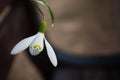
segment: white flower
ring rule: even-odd
[[[29,47],[29,50],[32,56],[33,54],[34,56],[37,55],[43,50],[44,46],[44,41],[45,43],[45,44],[48,56],[50,60],[54,66],[57,66],[57,59],[55,53],[53,49],[49,43],[46,39],[44,35],[44,33],[38,32],[36,35],[26,38],[22,40],[18,43],[17,43],[13,49],[12,49],[11,53],[12,55],[17,54],[23,51]]]

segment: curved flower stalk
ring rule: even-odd
[[[50,8],[49,4],[45,0],[33,0],[33,2],[37,9],[37,8],[41,15],[42,15],[44,21],[45,18],[43,13],[42,10],[38,6],[37,4],[40,4],[46,7],[48,10],[50,14],[51,17],[51,22],[53,27],[54,26],[54,15],[51,8]],[[36,3],[38,3],[36,4]]]
[[[47,53],[50,60],[52,64],[56,67],[57,65],[57,59],[54,51],[52,47],[46,39],[44,34],[46,30],[46,21],[44,20],[41,22],[40,28],[38,33],[30,37],[24,39],[17,43],[13,48],[11,52],[12,56],[13,55],[17,54],[23,51],[28,48],[29,48],[29,51],[31,55],[35,56],[39,54],[39,53],[43,51],[45,45],[46,47]],[[41,4],[47,5],[45,4],[47,3],[43,2],[45,0],[34,0],[37,1],[41,1]],[[44,15],[40,9],[39,10],[40,12],[43,17],[43,19],[44,19]],[[54,18],[52,18],[52,22],[54,23]],[[50,12],[51,11],[50,13],[52,12],[50,8]],[[52,14],[51,14],[52,16],[54,15]]]

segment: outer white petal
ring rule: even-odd
[[[45,43],[47,51],[48,56],[50,60],[55,67],[57,66],[57,59],[55,53],[53,49],[47,40],[45,38]]]
[[[37,36],[37,33],[36,35],[26,38],[22,40],[14,46],[11,52],[12,55],[17,54],[23,51],[27,48],[29,47],[29,46],[32,42]]]
[[[43,40],[44,38],[44,34],[39,32],[37,35],[37,36],[30,46],[29,49],[29,50],[32,56],[33,54],[33,56],[37,55],[43,50],[44,46]],[[41,50],[34,49],[34,46],[36,45],[40,46]]]

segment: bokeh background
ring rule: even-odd
[[[48,10],[44,6],[40,5],[39,6],[43,11],[46,17],[47,25],[46,37],[53,47],[56,53],[58,60],[58,65],[56,68],[52,66],[46,53],[45,49],[37,56],[30,56],[28,49],[15,56],[9,54],[14,45],[22,39],[33,35],[37,33],[39,26],[41,22],[41,18],[39,14],[31,2],[31,0],[0,0],[0,80],[120,80],[120,57],[119,59],[120,53],[120,42],[119,44],[120,36],[119,37],[120,29],[120,6],[119,8],[120,0],[46,0],[50,5],[54,13],[55,17],[55,26],[51,28],[51,19]]]

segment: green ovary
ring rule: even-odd
[[[33,48],[39,51],[43,50],[42,49],[42,47],[38,45],[34,45]]]

